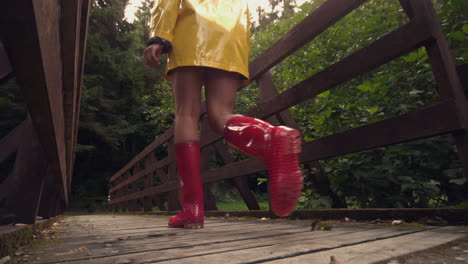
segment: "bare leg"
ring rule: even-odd
[[[203,80],[203,74],[204,68],[198,67],[182,67],[174,70],[171,74],[172,85],[175,102],[175,120],[174,143],[180,143],[199,140],[198,124],[200,113],[201,88]]]
[[[175,101],[175,112],[174,151],[177,163],[177,170],[180,182],[182,211],[177,215],[170,218],[168,223],[168,227],[177,228],[203,228],[204,221],[203,190],[200,174],[200,147],[199,140],[198,123],[200,115],[200,95],[203,78],[204,68],[196,67],[183,67],[175,69],[171,76],[173,90]]]
[[[237,90],[240,84],[239,75],[234,73],[211,69],[206,70],[206,92],[208,116],[212,129],[216,132],[224,136],[229,145],[244,153],[265,161],[269,176],[269,186],[272,211],[279,216],[287,216],[293,211],[300,196],[303,185],[302,174],[299,165],[297,155],[300,149],[299,131],[286,127],[281,126],[275,127],[265,121],[245,116],[232,114]]]
[[[241,83],[239,78],[239,74],[211,68],[207,68],[205,76],[206,86],[206,97],[208,118],[212,130],[220,135],[223,135],[224,126],[227,120],[236,115],[232,114],[235,102],[235,97]]]

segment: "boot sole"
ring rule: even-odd
[[[204,227],[204,223],[192,223],[190,224],[185,224],[184,227],[186,229],[203,229]]]
[[[286,216],[293,212],[301,194],[303,183],[302,175],[297,158],[297,154],[301,152],[301,140],[299,131],[285,126],[276,127],[278,130],[272,139],[276,141],[272,146],[276,152],[281,152],[276,157],[272,158],[268,169],[270,174],[270,186],[272,194],[272,211],[278,216]],[[285,163],[284,159],[288,160],[289,163]]]

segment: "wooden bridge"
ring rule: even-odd
[[[61,6],[54,0],[17,0],[4,2],[0,11],[0,78],[2,82],[12,76],[16,77],[28,109],[28,117],[0,141],[0,163],[15,157],[13,171],[0,184],[0,198],[2,209],[27,224],[34,224],[38,216],[49,218],[63,214],[68,204],[76,141],[88,17],[91,0],[61,1]],[[102,216],[69,217],[53,227],[62,235],[63,244],[43,247],[43,254],[30,252],[38,263],[118,263],[129,256],[129,263],[181,262],[186,263],[208,262],[251,263],[275,262],[302,263],[325,263],[331,254],[341,254],[348,263],[371,263],[435,246],[466,236],[466,230],[461,227],[432,228],[421,226],[414,229],[396,228],[389,230],[367,223],[332,223],[334,231],[310,232],[310,222],[238,221],[215,218],[207,220],[207,229],[195,231],[173,230],[166,229],[167,216]],[[466,81],[467,67],[456,65],[436,17],[430,0],[399,0],[409,19],[408,23],[281,93],[274,86],[269,70],[365,2],[367,0],[328,0],[250,64],[251,78],[259,85],[261,104],[244,114],[297,127],[288,109],[369,71],[422,47],[426,48],[434,74],[440,100],[426,107],[398,116],[305,143],[299,161],[308,167],[318,167],[317,161],[345,154],[443,134],[450,134],[454,136],[460,160],[468,179],[468,101],[460,77]],[[155,204],[165,214],[171,214],[180,209],[177,174],[173,150],[173,129],[168,129],[110,179],[108,207],[112,212],[150,212]],[[223,180],[232,180],[250,211],[242,214],[269,217],[269,212],[258,212],[259,206],[246,182],[246,175],[266,170],[261,161],[252,159],[235,162],[220,137],[210,132],[203,112],[201,117],[202,131],[202,176],[205,186],[207,215],[226,216],[227,212],[217,212],[216,202],[210,191],[210,183]],[[291,218],[316,219],[343,219],[350,216],[358,220],[403,217],[411,221],[423,217],[442,217],[451,223],[466,224],[467,209],[407,210],[365,210],[297,211]],[[389,244],[405,241],[432,241],[420,246],[409,247],[392,254],[372,251],[369,243],[375,240],[375,248],[391,248]],[[210,154],[213,149],[225,164],[219,168],[209,168]],[[0,227],[0,235],[10,232],[12,228]],[[366,254],[382,256],[365,259]],[[321,181],[325,175],[316,175]],[[230,217],[240,213],[229,212]]]
[[[425,47],[430,59],[436,82],[440,100],[432,105],[398,116],[305,143],[299,161],[309,167],[317,167],[317,161],[341,155],[427,137],[450,133],[454,135],[460,160],[463,165],[467,178],[468,164],[468,104],[457,71],[454,59],[451,54],[430,1],[417,1],[405,0],[399,1],[410,19],[408,23],[382,37],[374,42],[279,94],[273,83],[270,69],[314,38],[343,17],[367,1],[363,0],[338,1],[332,0],[326,2],[254,60],[250,66],[251,79],[259,84],[261,102],[259,105],[245,114],[249,116],[276,121],[297,129],[297,125],[289,113],[288,108],[295,106],[343,83],[419,48]],[[112,211],[151,211],[154,203],[162,210],[176,211],[180,209],[177,192],[179,187],[173,150],[173,129],[169,129],[141,152],[110,179],[109,204]],[[204,110],[201,118],[202,178],[205,185],[205,209],[216,210],[216,204],[210,192],[210,184],[217,181],[232,179],[249,210],[258,210],[259,206],[247,185],[245,175],[266,170],[261,160],[251,159],[235,162],[220,137],[210,132],[205,117]],[[209,168],[210,150],[215,151],[225,165],[215,169]],[[168,153],[165,157],[157,159],[155,153]],[[168,200],[167,209],[161,201]]]

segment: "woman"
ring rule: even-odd
[[[202,182],[200,176],[200,150],[198,126],[200,114],[201,89],[204,84],[208,119],[212,130],[224,136],[229,145],[242,152],[264,161],[268,169],[272,211],[279,216],[285,216],[293,211],[301,192],[303,181],[297,158],[301,142],[298,131],[284,126],[275,127],[261,120],[240,115],[233,114],[236,93],[241,85],[248,83],[248,61],[250,45],[250,18],[246,0],[156,0],[155,7],[152,13],[152,36],[144,53],[145,63],[150,67],[160,66],[159,55],[169,52],[166,79],[171,81],[175,102],[175,118],[174,145],[178,171],[181,187],[181,203],[183,208],[181,213],[169,219],[168,227],[203,228],[204,215]]]

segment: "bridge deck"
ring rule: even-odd
[[[91,263],[95,264],[108,263],[226,263],[329,263],[331,256],[335,256],[342,263],[375,263],[444,244],[462,238],[466,238],[468,234],[468,227],[458,226],[435,227],[423,226],[410,227],[382,225],[356,222],[330,223],[331,230],[311,230],[311,221],[243,220],[208,218],[204,229],[196,230],[170,229],[166,227],[167,217],[157,216],[102,215],[90,215],[86,216],[69,216],[53,226],[56,238],[41,246],[26,251],[27,258],[32,263]],[[20,255],[15,261],[20,261],[26,255]]]

